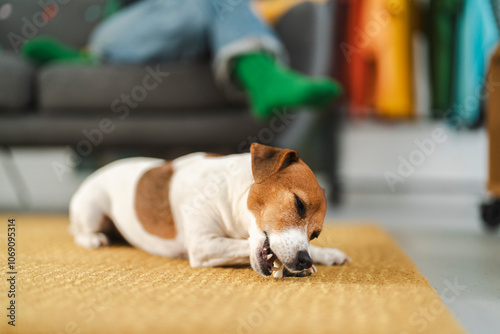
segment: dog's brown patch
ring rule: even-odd
[[[252,163],[252,170],[255,182],[250,189],[247,205],[255,216],[257,225],[262,231],[281,231],[293,227],[308,226],[308,236],[321,230],[326,212],[326,199],[323,191],[320,187],[312,171],[298,156],[297,151],[279,149],[253,143],[251,147]],[[295,194],[301,200],[305,208],[305,214],[301,216],[296,207]]]
[[[135,200],[135,207],[138,218],[146,231],[152,234],[165,239],[171,239],[175,238],[177,233],[169,199],[169,191],[170,181],[174,171],[171,162],[166,162],[162,165],[151,169],[144,173],[137,184]]]

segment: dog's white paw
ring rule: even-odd
[[[88,249],[92,249],[102,247],[109,246],[109,240],[107,236],[105,234],[101,233],[92,233],[90,234],[80,234],[76,236],[75,237],[75,242],[79,245],[83,247]]]
[[[313,252],[317,254],[312,254],[314,262],[319,264],[326,265],[341,265],[347,262],[353,261],[343,252],[335,248],[320,248]]]

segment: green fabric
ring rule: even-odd
[[[261,53],[255,53],[237,57],[234,62],[234,74],[236,78],[249,95],[251,105],[254,116],[260,120],[266,120],[273,116],[273,110],[277,108],[311,107],[324,108],[342,93],[342,87],[336,82],[329,79],[312,79],[293,71],[278,63],[268,55]]]
[[[46,64],[55,61],[73,62],[76,63],[90,64],[94,63],[94,60],[89,53],[80,51],[77,49],[70,47],[51,37],[47,36],[39,36],[28,41],[23,45],[22,50],[23,55],[27,58],[40,65]]]
[[[430,31],[431,79],[433,99],[432,107],[434,118],[443,118],[448,111],[452,108],[454,98],[453,93],[455,85],[455,63],[457,22],[463,8],[464,0],[431,0],[430,9]]]

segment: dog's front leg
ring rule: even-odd
[[[191,239],[189,245],[188,249],[190,265],[194,267],[206,267],[241,264],[249,264],[250,248],[248,240],[244,239],[237,239],[215,236],[206,236]]]
[[[346,254],[339,250],[335,248],[324,248],[310,245],[310,255],[314,263],[318,264],[327,265],[341,265],[347,262],[351,262],[351,260]]]

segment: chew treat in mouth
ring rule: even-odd
[[[284,273],[285,267],[282,262],[278,259],[276,259],[273,264],[272,268],[271,269],[273,277],[279,278],[284,277]],[[306,276],[317,272],[317,268],[313,265],[311,267],[303,271],[306,273]]]
[[[283,272],[285,267],[282,262],[278,259],[276,259],[273,264],[272,270],[273,276],[278,278],[283,277]]]

